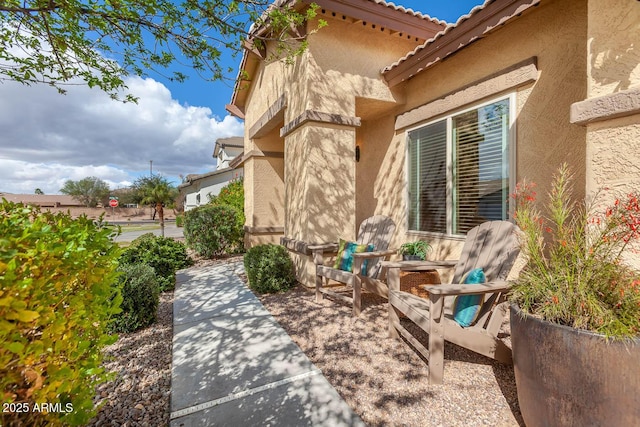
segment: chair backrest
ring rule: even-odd
[[[507,221],[489,221],[478,226],[469,231],[458,263],[455,270],[452,283],[461,283],[464,274],[474,268],[483,268],[487,281],[495,281],[506,280],[520,252],[518,238],[519,228],[514,224]],[[486,328],[488,332],[494,335],[498,333],[503,318],[508,312],[502,309],[500,318],[492,319],[493,310],[496,305],[504,302],[505,296],[502,292],[484,295],[484,303],[472,328]]]
[[[394,221],[389,217],[380,215],[376,215],[366,219],[360,225],[357,237],[357,243],[362,244],[373,244],[375,251],[387,250],[396,227]],[[377,278],[381,269],[379,265],[383,258],[376,258],[369,260],[367,266],[367,276],[373,278]]]
[[[475,268],[483,268],[487,281],[505,280],[514,264],[519,253],[518,228],[515,224],[507,221],[488,221],[475,227],[468,232],[460,257],[455,269],[452,283],[460,283],[465,273]]]

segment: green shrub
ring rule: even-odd
[[[242,250],[243,246],[243,230],[237,226],[237,210],[231,207],[220,205],[204,205],[186,212],[185,217],[184,235],[187,244],[192,248],[200,255],[209,258],[226,254],[236,253]]]
[[[187,254],[185,245],[183,243],[170,238],[156,236],[152,233],[146,233],[133,241],[130,246],[126,248],[119,261],[124,264],[133,264],[142,263],[153,267],[158,278],[158,287],[161,292],[175,289],[175,271],[179,269],[187,267],[191,265],[192,261]]]
[[[285,291],[293,287],[296,281],[293,263],[286,249],[282,246],[270,244],[256,246],[248,250],[244,257],[244,265],[249,281],[250,288],[259,293],[272,293]]]
[[[175,216],[177,217],[175,218],[176,222],[176,227],[183,227],[184,220],[184,216],[181,214]]]
[[[217,206],[226,206],[231,207],[236,210],[236,231],[240,237],[244,235],[245,214],[244,213],[244,194],[243,179],[239,178],[232,181],[224,187],[223,187],[218,195],[211,198],[209,204]],[[243,248],[242,238],[238,246],[237,251],[242,251]]]
[[[122,273],[118,279],[122,297],[121,312],[114,316],[109,323],[109,329],[115,332],[132,332],[150,325],[156,320],[159,299],[158,278],[153,267],[141,263],[136,264],[121,264],[118,270]]]
[[[233,207],[240,214],[238,218],[244,226],[245,219],[244,212],[244,192],[243,179],[239,178],[232,181],[221,189],[220,193],[216,196],[211,197],[210,204],[215,205],[224,205]]]
[[[4,201],[0,205],[0,384],[3,403],[20,402],[23,408],[31,408],[25,413],[0,413],[0,425],[83,425],[95,414],[94,401],[96,386],[108,380],[109,376],[101,365],[103,346],[113,343],[118,337],[107,333],[108,319],[117,312],[121,299],[115,283],[117,275],[116,269],[120,249],[112,239],[113,231],[104,226],[101,220],[95,222],[84,216],[73,220],[68,214],[43,212],[36,208]],[[60,412],[46,413],[33,410],[35,403],[41,403],[59,404]]]

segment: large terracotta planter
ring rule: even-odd
[[[511,334],[515,375],[520,409],[527,427],[544,426],[640,426],[640,341],[607,342],[603,336],[585,331],[550,323],[528,315],[523,318],[520,309],[511,305]]]

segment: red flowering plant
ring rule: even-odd
[[[594,208],[600,197],[595,197],[593,206],[572,200],[573,177],[566,165],[562,165],[554,178],[544,216],[536,204],[535,184],[519,183],[512,197],[516,206],[514,213],[515,222],[522,229],[521,242],[522,253],[527,257],[527,263],[514,284],[510,300],[523,311],[548,321],[594,332],[616,339],[632,338],[640,335],[640,273],[629,265],[629,255],[636,256],[640,234],[640,195],[630,194],[618,199],[609,208]]]

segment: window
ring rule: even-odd
[[[462,235],[475,226],[489,220],[507,219],[508,211],[509,177],[510,116],[512,101],[509,97],[453,115],[408,132],[408,174],[409,230]]]

